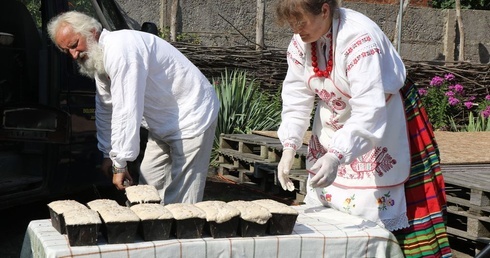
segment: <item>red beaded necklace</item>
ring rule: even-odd
[[[317,54],[316,47],[316,42],[312,42],[311,45],[311,54],[312,64],[313,70],[318,77],[322,77],[328,78],[330,75],[333,68],[333,64],[332,57],[333,51],[332,36],[330,36],[330,42],[329,57],[326,63],[326,69],[322,71],[318,67],[317,57],[316,52]]]

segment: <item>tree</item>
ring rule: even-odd
[[[490,0],[461,0],[460,4],[462,9],[487,10],[490,10]],[[430,6],[434,8],[447,9],[454,9],[456,6],[456,0],[433,0],[430,2]]]
[[[460,61],[464,61],[465,43],[464,29],[462,21],[461,12],[461,5],[460,0],[454,0],[456,1],[456,5],[455,7],[456,11],[456,15],[458,26],[459,31],[460,35],[459,37],[460,41],[459,48],[459,55],[458,60]]]

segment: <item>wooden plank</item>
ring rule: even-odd
[[[490,218],[487,216],[477,216],[472,214],[466,210],[460,210],[455,206],[448,206],[448,219],[447,226],[460,230],[464,231],[468,236],[477,237],[490,237]]]
[[[220,149],[217,151],[220,155],[224,155],[228,156],[251,163],[258,161],[266,162],[266,160],[264,159],[259,155],[248,153],[243,153],[239,151],[230,149]]]
[[[441,169],[443,173],[456,172],[466,172],[471,173],[478,172],[482,172],[487,175],[490,174],[490,163],[483,163],[479,164],[441,164]]]
[[[447,232],[450,234],[467,239],[468,239],[482,243],[486,244],[489,243],[490,243],[490,238],[486,237],[478,237],[472,236],[468,234],[464,231],[456,229],[451,227],[447,227]]]
[[[240,141],[257,144],[258,145],[264,145],[282,152],[282,145],[279,139],[275,137],[266,136],[258,134],[252,133],[254,134],[222,134],[221,137],[222,138],[227,140]],[[297,154],[306,156],[307,152],[307,146],[308,145],[304,144],[297,150]]]
[[[489,191],[490,180],[485,180],[485,173],[476,173],[456,172],[450,173],[443,173],[444,179],[446,183],[453,184],[473,189],[476,189],[485,191]]]
[[[461,198],[455,197],[448,195],[447,196],[447,202],[450,203],[460,205],[468,208],[474,210],[480,210],[485,212],[490,213],[490,206],[482,206],[471,204],[468,200]]]
[[[279,144],[281,144],[280,143],[279,139],[264,136],[253,134],[222,134],[221,137],[222,138],[226,140],[240,141],[244,142],[253,143],[258,145]]]
[[[448,208],[448,212],[457,215],[462,216],[473,219],[482,221],[488,223],[490,223],[490,217],[486,216],[481,216],[473,214],[472,214],[466,210],[460,210],[452,209]]]
[[[229,175],[230,171],[235,171],[239,168],[232,164],[228,164],[224,163],[222,164],[220,164],[218,168],[218,174],[222,176],[227,175]]]

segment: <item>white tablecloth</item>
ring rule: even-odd
[[[136,243],[124,244],[107,244],[101,236],[96,246],[70,246],[66,235],[62,235],[52,227],[49,219],[31,221],[26,232],[20,257],[112,257],[116,258],[127,257],[187,257],[191,258],[202,257],[216,258],[221,257],[254,257],[258,258],[281,257],[346,257],[350,258],[365,257],[394,257],[404,257],[394,235],[372,222],[329,208],[320,207],[310,208],[303,206],[292,206],[300,212],[292,234],[288,235],[254,237],[246,238],[239,237],[215,239],[208,237],[193,239],[173,239],[157,241],[143,241],[137,237]]]

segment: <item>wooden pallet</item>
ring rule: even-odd
[[[255,134],[222,134],[220,138],[220,148],[218,151],[218,161],[219,165],[218,172],[221,175],[226,175],[227,177],[234,176],[237,183],[250,183],[250,181],[256,181],[264,190],[267,186],[267,182],[272,181],[274,185],[278,185],[276,172],[282,153],[282,145],[279,139]],[[306,184],[305,175],[307,175],[305,168],[305,159],[308,147],[304,146],[297,150],[290,178],[294,182],[298,192],[300,194],[297,199],[301,199],[306,193]]]
[[[465,239],[472,242],[476,253],[490,242],[490,164],[470,164],[466,165],[441,165],[446,185],[446,189],[448,209],[448,221],[447,225],[449,234],[455,237]]]

